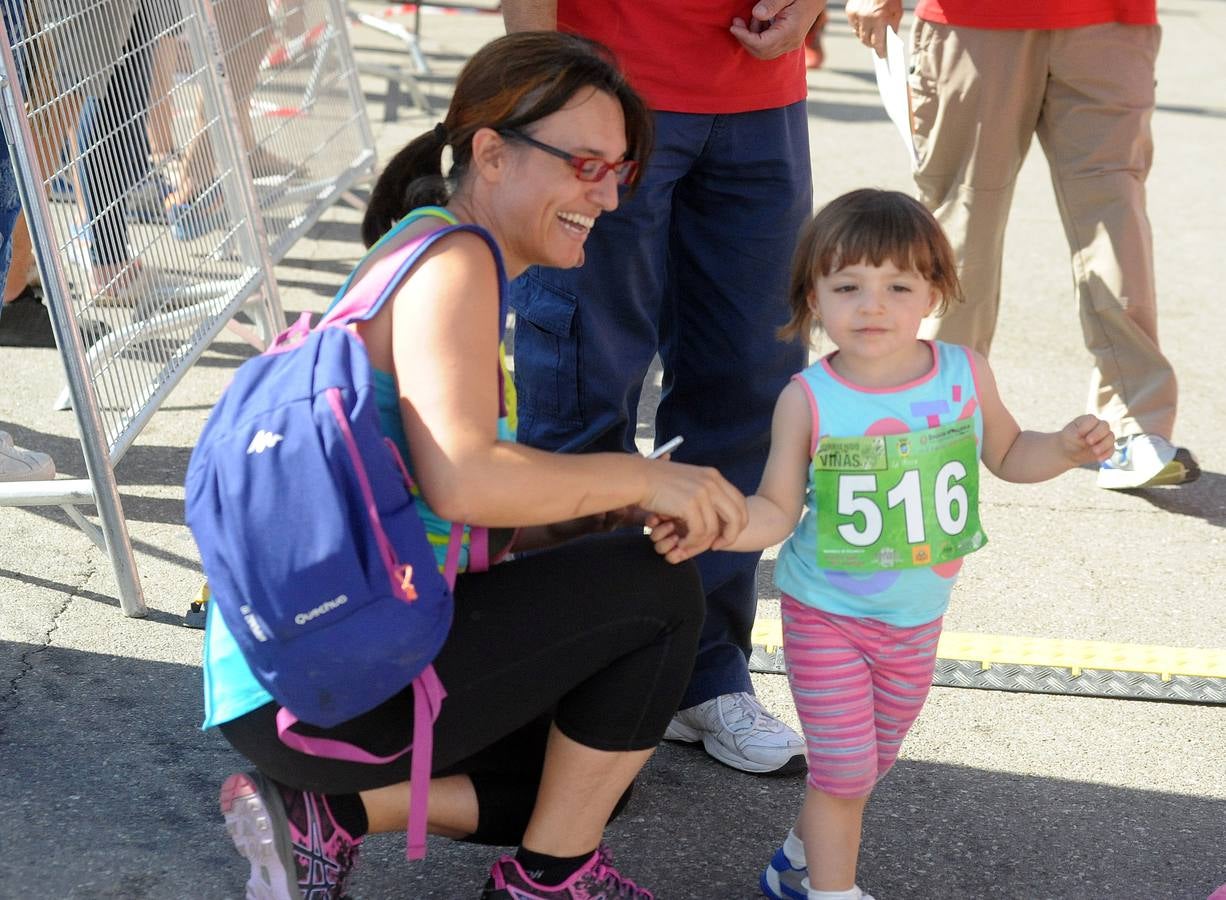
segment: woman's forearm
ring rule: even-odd
[[[461,458],[430,471],[419,468],[419,482],[431,508],[444,519],[491,527],[515,527],[546,526],[578,519],[639,503],[647,490],[649,461],[630,453],[554,454],[510,442],[499,442],[476,458]]]

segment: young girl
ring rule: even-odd
[[[807,337],[818,324],[838,349],[794,377],[775,405],[769,460],[757,494],[749,499],[749,524],[727,550],[761,550],[789,537],[779,556],[775,575],[781,591],[785,655],[793,696],[806,737],[809,767],[807,794],[797,823],[762,875],[761,886],[767,897],[818,900],[872,900],[854,884],[863,809],[874,784],[889,770],[929,691],[944,611],[963,558],[986,542],[977,514],[978,460],[1008,482],[1037,482],[1110,455],[1113,437],[1105,422],[1086,414],[1054,433],[1022,432],[1002,402],[986,359],[964,347],[917,339],[921,319],[961,297],[951,248],[931,213],[903,193],[859,189],[830,202],[802,231],[792,272],[790,321],[781,332],[787,338]],[[686,557],[671,521],[651,521],[656,549],[674,563]]]

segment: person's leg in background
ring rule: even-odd
[[[146,123],[154,42],[149,0],[126,4],[115,4],[115,13],[126,12],[129,23],[121,50],[83,111],[81,126],[81,181],[90,238],[90,259],[98,297],[109,302],[124,302],[138,283],[142,268],[128,245],[127,196],[149,173],[149,147]]]
[[[13,239],[18,226],[24,227],[22,209],[16,175],[11,158],[7,141],[0,141],[0,280],[6,284],[13,256]],[[10,299],[6,288],[4,302]]]
[[[0,139],[0,282],[6,279],[9,270],[14,232],[17,227],[24,228],[21,215],[21,205],[17,187],[16,176],[11,162],[7,142]],[[51,456],[15,446],[11,435],[0,428],[0,482],[9,481],[44,480],[55,478],[55,468]],[[0,302],[0,328],[3,328],[4,304]]]
[[[35,154],[45,176],[60,166],[59,157],[68,139],[67,126],[56,127],[59,122],[70,121],[75,124],[79,108],[71,92],[56,93],[54,59],[46,37],[31,40],[31,34],[39,25],[37,14],[19,0],[5,0],[0,4],[11,45],[16,45],[15,58],[21,73],[21,84],[26,93],[26,107],[35,141]],[[55,341],[47,309],[35,293],[38,277],[30,232],[17,193],[14,165],[6,143],[0,163],[4,168],[2,189],[3,195],[0,228],[5,247],[3,304],[8,317],[0,328],[0,346],[55,347]]]
[[[7,224],[1,225],[9,235],[7,243],[10,249],[10,253],[4,280],[3,303],[11,303],[25,293],[37,276],[32,242],[23,212],[19,208],[11,229]]]
[[[965,29],[916,20],[912,43],[913,65],[910,79],[919,165],[914,177],[920,198],[941,223],[954,248],[965,297],[962,304],[952,304],[944,316],[924,322],[921,336],[970,346],[987,356],[993,339],[1000,299],[1004,236],[1016,179],[1032,140],[1040,112],[1047,78],[1046,60],[1047,32]],[[992,60],[993,68],[982,69],[981,60]]]
[[[661,441],[679,434],[686,441],[672,456],[677,461],[714,466],[745,494],[756,490],[769,447],[770,422],[777,397],[789,378],[806,365],[806,348],[780,342],[776,331],[788,318],[786,298],[796,235],[812,211],[812,184],[805,103],[782,108],[712,117],[701,156],[675,190],[669,247],[670,271],[660,323],[660,354],[665,374],[655,430]],[[667,738],[702,742],[709,754],[728,765],[751,772],[790,772],[803,770],[803,744],[798,735],[763,709],[754,697],[747,665],[757,602],[755,575],[760,553],[707,553],[697,559],[707,598],[707,615],[692,679]]]
[[[1136,26],[1112,23],[1053,32],[1050,82],[1037,132],[1047,157],[1070,251],[1085,342],[1094,358],[1088,409],[1108,421],[1119,440],[1116,454],[1100,471],[1100,487],[1127,488],[1191,481],[1200,474],[1193,454],[1170,443],[1176,415],[1177,389],[1175,371],[1159,347],[1152,235],[1146,209],[1145,185],[1153,155],[1151,120],[1155,102],[1155,65],[1160,39],[1159,26]]]
[[[261,144],[256,134],[251,112],[251,100],[258,84],[261,63],[274,36],[267,4],[230,0],[217,8],[218,31],[225,58],[245,158],[253,178],[285,176],[294,172],[295,164],[278,157]],[[173,235],[179,240],[192,240],[226,225],[227,221],[213,145],[215,138],[207,124],[204,100],[202,96],[197,103],[194,133],[185,150],[180,179],[173,192],[166,197],[165,204]]]
[[[823,35],[828,22],[827,10],[823,10],[806,35],[804,49],[806,68],[816,70],[822,67],[825,57],[823,45]]]
[[[78,161],[87,150],[82,120],[87,90],[105,91],[114,61],[130,27],[136,0],[104,0],[86,9],[62,0],[4,0],[3,10],[25,94],[25,110],[34,141],[30,163],[43,183],[34,190],[48,189],[52,199],[74,201],[77,209],[68,214],[53,207],[53,217],[86,240],[90,232],[79,224],[88,219],[88,199]],[[30,225],[22,213],[13,228],[11,259],[3,292],[8,314],[0,331],[0,346],[55,348],[56,342],[49,311],[40,294]],[[98,320],[78,318],[87,346],[109,329]]]
[[[176,150],[173,122],[174,118],[174,98],[172,94],[180,51],[181,35],[177,32],[158,37],[154,47],[150,73],[149,104],[147,116],[147,137],[151,165],[159,166],[173,157]]]
[[[48,310],[37,290],[38,274],[31,237],[24,213],[15,197],[17,185],[8,183],[8,172],[0,192],[6,192],[1,203],[13,198],[17,204],[15,219],[9,223],[10,208],[5,208],[0,214],[5,219],[0,225],[7,255],[3,294],[3,310],[5,317],[0,325],[0,346],[55,348],[56,344]],[[6,150],[1,165],[11,168]],[[13,195],[6,194],[11,188]]]
[[[76,28],[56,23],[69,14],[62,4],[48,0],[30,0],[20,17],[10,0],[5,0],[6,22],[14,39],[20,34],[24,40],[22,66],[28,113],[37,148],[39,165],[46,178],[58,180],[60,188],[80,197],[77,167],[68,163],[68,158],[77,154],[76,142],[83,100],[83,82],[86,76],[75,67],[80,64],[89,65],[88,59],[66,59],[77,46]],[[110,32],[103,30],[97,43],[110,37]],[[82,17],[78,17],[71,25],[80,26]],[[99,47],[101,52],[119,48],[115,47]]]

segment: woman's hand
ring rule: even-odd
[[[721,549],[736,539],[747,523],[747,510],[744,496],[715,469],[656,460],[648,462],[648,490],[639,505],[650,514],[646,523],[653,528],[653,541],[657,541],[654,533],[664,521],[668,523],[668,547],[662,551],[659,541],[656,548],[671,562],[680,562],[708,549]]]

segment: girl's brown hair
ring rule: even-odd
[[[585,38],[557,32],[522,32],[503,36],[483,46],[465,65],[458,78],[450,107],[442,124],[411,141],[391,159],[375,184],[362,224],[362,238],[369,247],[416,206],[446,203],[453,185],[462,179],[471,160],[472,138],[479,129],[520,129],[561,109],[580,89],[591,88],[608,93],[620,102],[625,120],[628,158],[644,162],[651,149],[653,135],[652,122],[643,100],[631,89],[606,47]],[[452,165],[445,179],[442,170],[442,151],[446,145],[452,147]]]
[[[944,314],[950,302],[961,302],[962,294],[951,245],[935,218],[922,204],[901,192],[876,189],[860,189],[843,195],[825,205],[801,230],[792,264],[789,294],[790,320],[779,330],[780,337],[786,340],[808,340],[817,321],[811,303],[817,280],[847,266],[865,262],[876,267],[890,261],[901,270],[918,272],[941,296],[935,314]]]

